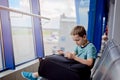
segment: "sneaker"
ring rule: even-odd
[[[21,72],[21,75],[25,78],[31,80],[37,80],[37,78],[35,78],[32,76],[32,72]]]

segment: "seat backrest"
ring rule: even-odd
[[[113,65],[112,63],[108,71],[104,77],[103,76],[102,80],[120,80],[120,58],[116,60],[117,61],[114,61]]]
[[[120,54],[120,50],[119,52],[118,47],[113,41],[111,44],[109,44],[108,48],[103,52],[106,52],[102,54],[101,58],[98,62],[96,70],[93,77],[93,80],[101,80],[101,79],[107,71],[109,68],[111,63],[118,58],[119,58]]]
[[[116,44],[115,46],[113,41],[108,41],[103,51],[103,53],[100,53],[99,52],[98,56],[95,61],[95,63],[91,71],[91,76],[92,78],[95,73],[97,68],[98,70],[98,68],[104,59],[105,57],[106,59],[106,55],[107,56],[109,52],[108,51],[112,48],[116,46]],[[101,55],[100,57],[99,54]]]

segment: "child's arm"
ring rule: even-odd
[[[92,58],[86,60],[78,57],[76,56],[73,57],[74,60],[79,62],[83,64],[85,64],[89,66],[92,66],[94,61]]]
[[[76,56],[75,53],[73,53],[67,52],[66,54],[65,52],[65,57],[69,58],[67,59],[72,59],[83,64],[90,66],[92,66],[94,61],[93,60],[92,58],[86,60]]]
[[[73,55],[74,57],[75,55],[74,51],[73,53],[71,52],[67,52],[63,54],[65,55],[64,56],[69,59],[73,59]]]

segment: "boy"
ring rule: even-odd
[[[75,26],[71,32],[71,35],[76,44],[76,46],[74,52],[74,53],[67,52],[64,54],[65,53],[61,50],[58,50],[58,54],[61,54],[65,56],[66,58],[74,60],[78,62],[86,65],[90,67],[92,67],[94,63],[94,59],[96,58],[96,50],[95,46],[91,43],[89,43],[88,39],[87,41],[86,31],[84,27],[82,26]],[[27,72],[22,72],[23,77],[24,77],[31,80],[37,80],[37,79],[39,76],[38,72],[33,73]]]

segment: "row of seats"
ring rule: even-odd
[[[91,76],[92,80],[116,80],[120,79],[120,70],[119,72],[120,68],[120,45],[119,44],[115,44],[117,43],[113,40],[109,41],[107,42],[109,43],[107,43],[103,52],[102,54],[101,52],[101,56],[97,58],[94,66],[92,70]]]

